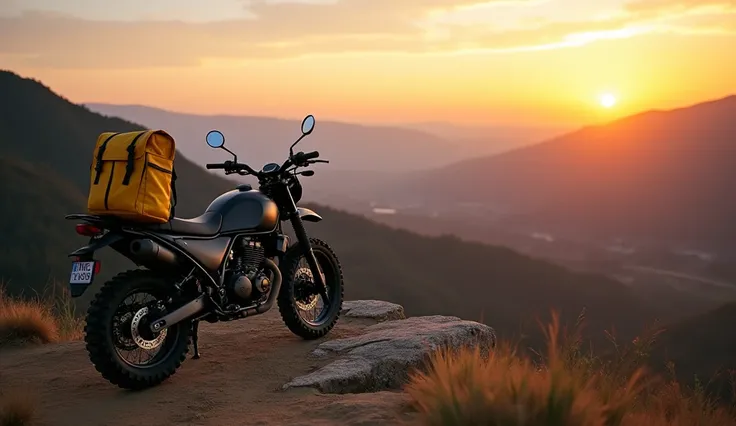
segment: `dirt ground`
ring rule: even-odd
[[[392,392],[370,394],[326,395],[310,389],[282,390],[281,386],[292,378],[314,370],[329,362],[329,358],[320,359],[310,356],[310,352],[322,341],[305,341],[290,333],[281,321],[276,308],[266,314],[228,323],[200,324],[200,342],[201,360],[191,360],[191,353],[176,374],[157,387],[138,392],[122,390],[103,379],[90,363],[82,341],[0,350],[0,392],[5,393],[20,391],[29,393],[37,400],[39,425],[100,425],[278,425],[386,425],[401,424],[413,420],[404,394]],[[325,340],[356,335],[373,321],[343,318]]]

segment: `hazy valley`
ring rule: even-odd
[[[406,125],[415,129],[375,128],[334,123],[320,123],[326,134],[307,143],[333,162],[305,182],[307,200],[330,205],[396,227],[428,235],[452,234],[468,240],[511,247],[531,256],[547,259],[579,271],[599,272],[630,286],[667,287],[713,302],[736,298],[736,226],[730,218],[736,216],[736,202],[728,195],[736,178],[736,147],[728,137],[736,131],[730,118],[736,113],[736,96],[669,111],[649,111],[614,122],[565,133],[551,134],[557,129],[479,128],[444,125],[433,123]],[[90,104],[91,110],[145,124],[155,122],[179,135],[183,154],[218,162],[223,154],[206,148],[197,137],[212,126],[233,137],[249,161],[265,163],[278,156],[281,145],[277,141],[288,140],[294,128],[290,121],[248,117],[210,117],[171,113],[147,107]]]

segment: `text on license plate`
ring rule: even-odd
[[[88,262],[72,262],[72,270],[69,283],[72,284],[88,284],[92,282],[95,267],[95,263],[93,260]]]

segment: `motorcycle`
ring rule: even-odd
[[[276,303],[283,321],[291,332],[305,340],[324,337],[337,323],[343,303],[343,275],[339,259],[327,242],[307,236],[303,221],[318,222],[323,219],[313,210],[296,206],[303,192],[298,176],[312,176],[315,171],[298,169],[329,161],[319,159],[319,152],[294,152],[295,145],[314,130],[315,120],[310,114],[302,121],[301,136],[290,146],[288,159],[282,164],[268,163],[259,171],[237,161],[237,155],[224,146],[225,136],[215,129],[207,134],[206,141],[211,148],[224,150],[233,156],[232,160],[206,165],[206,169],[221,169],[227,174],[251,175],[258,178],[259,187],[256,191],[249,184],[242,184],[214,199],[202,215],[192,219],[173,218],[165,224],[126,223],[113,217],[84,214],[67,215],[66,219],[81,221],[76,226],[77,233],[90,238],[89,244],[69,254],[74,259],[70,281],[73,296],[78,297],[92,282],[101,264],[93,258],[95,252],[108,246],[143,268],[122,272],[103,284],[88,308],[84,333],[89,359],[104,378],[121,388],[142,389],[159,384],[175,373],[184,361],[191,345],[194,359],[199,359],[198,328],[200,322],[231,321],[265,313]],[[282,221],[291,221],[296,241],[293,245],[282,229]],[[134,361],[127,357],[133,352],[139,355]],[[312,315],[305,314],[319,306],[319,310]]]

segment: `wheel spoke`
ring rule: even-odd
[[[325,286],[319,289],[317,283],[305,257],[299,259],[297,268],[293,278],[294,282],[294,296],[299,316],[308,323],[316,326],[328,319],[327,315],[330,307],[329,292],[334,284],[329,282],[329,278],[334,275],[334,271],[329,271],[324,275],[325,279]],[[322,256],[317,255],[320,266],[324,271]],[[328,262],[325,266],[329,266]]]
[[[333,251],[324,241],[314,238],[309,238],[319,268],[324,278],[325,288],[318,288],[312,275],[311,268],[305,265],[307,257],[299,250],[290,251],[284,259],[282,268],[285,286],[278,298],[279,310],[284,322],[291,332],[305,339],[314,339],[322,337],[332,329],[338,320],[343,296],[343,276],[339,260]]]
[[[88,308],[85,329],[85,341],[90,360],[103,377],[112,383],[126,389],[142,389],[156,385],[173,374],[183,361],[188,349],[190,323],[186,321],[176,324],[160,333],[151,333],[148,327],[150,315],[156,315],[160,312],[165,312],[168,306],[157,307],[157,302],[176,295],[172,293],[172,284],[169,278],[148,270],[138,269],[120,273],[104,284]]]

